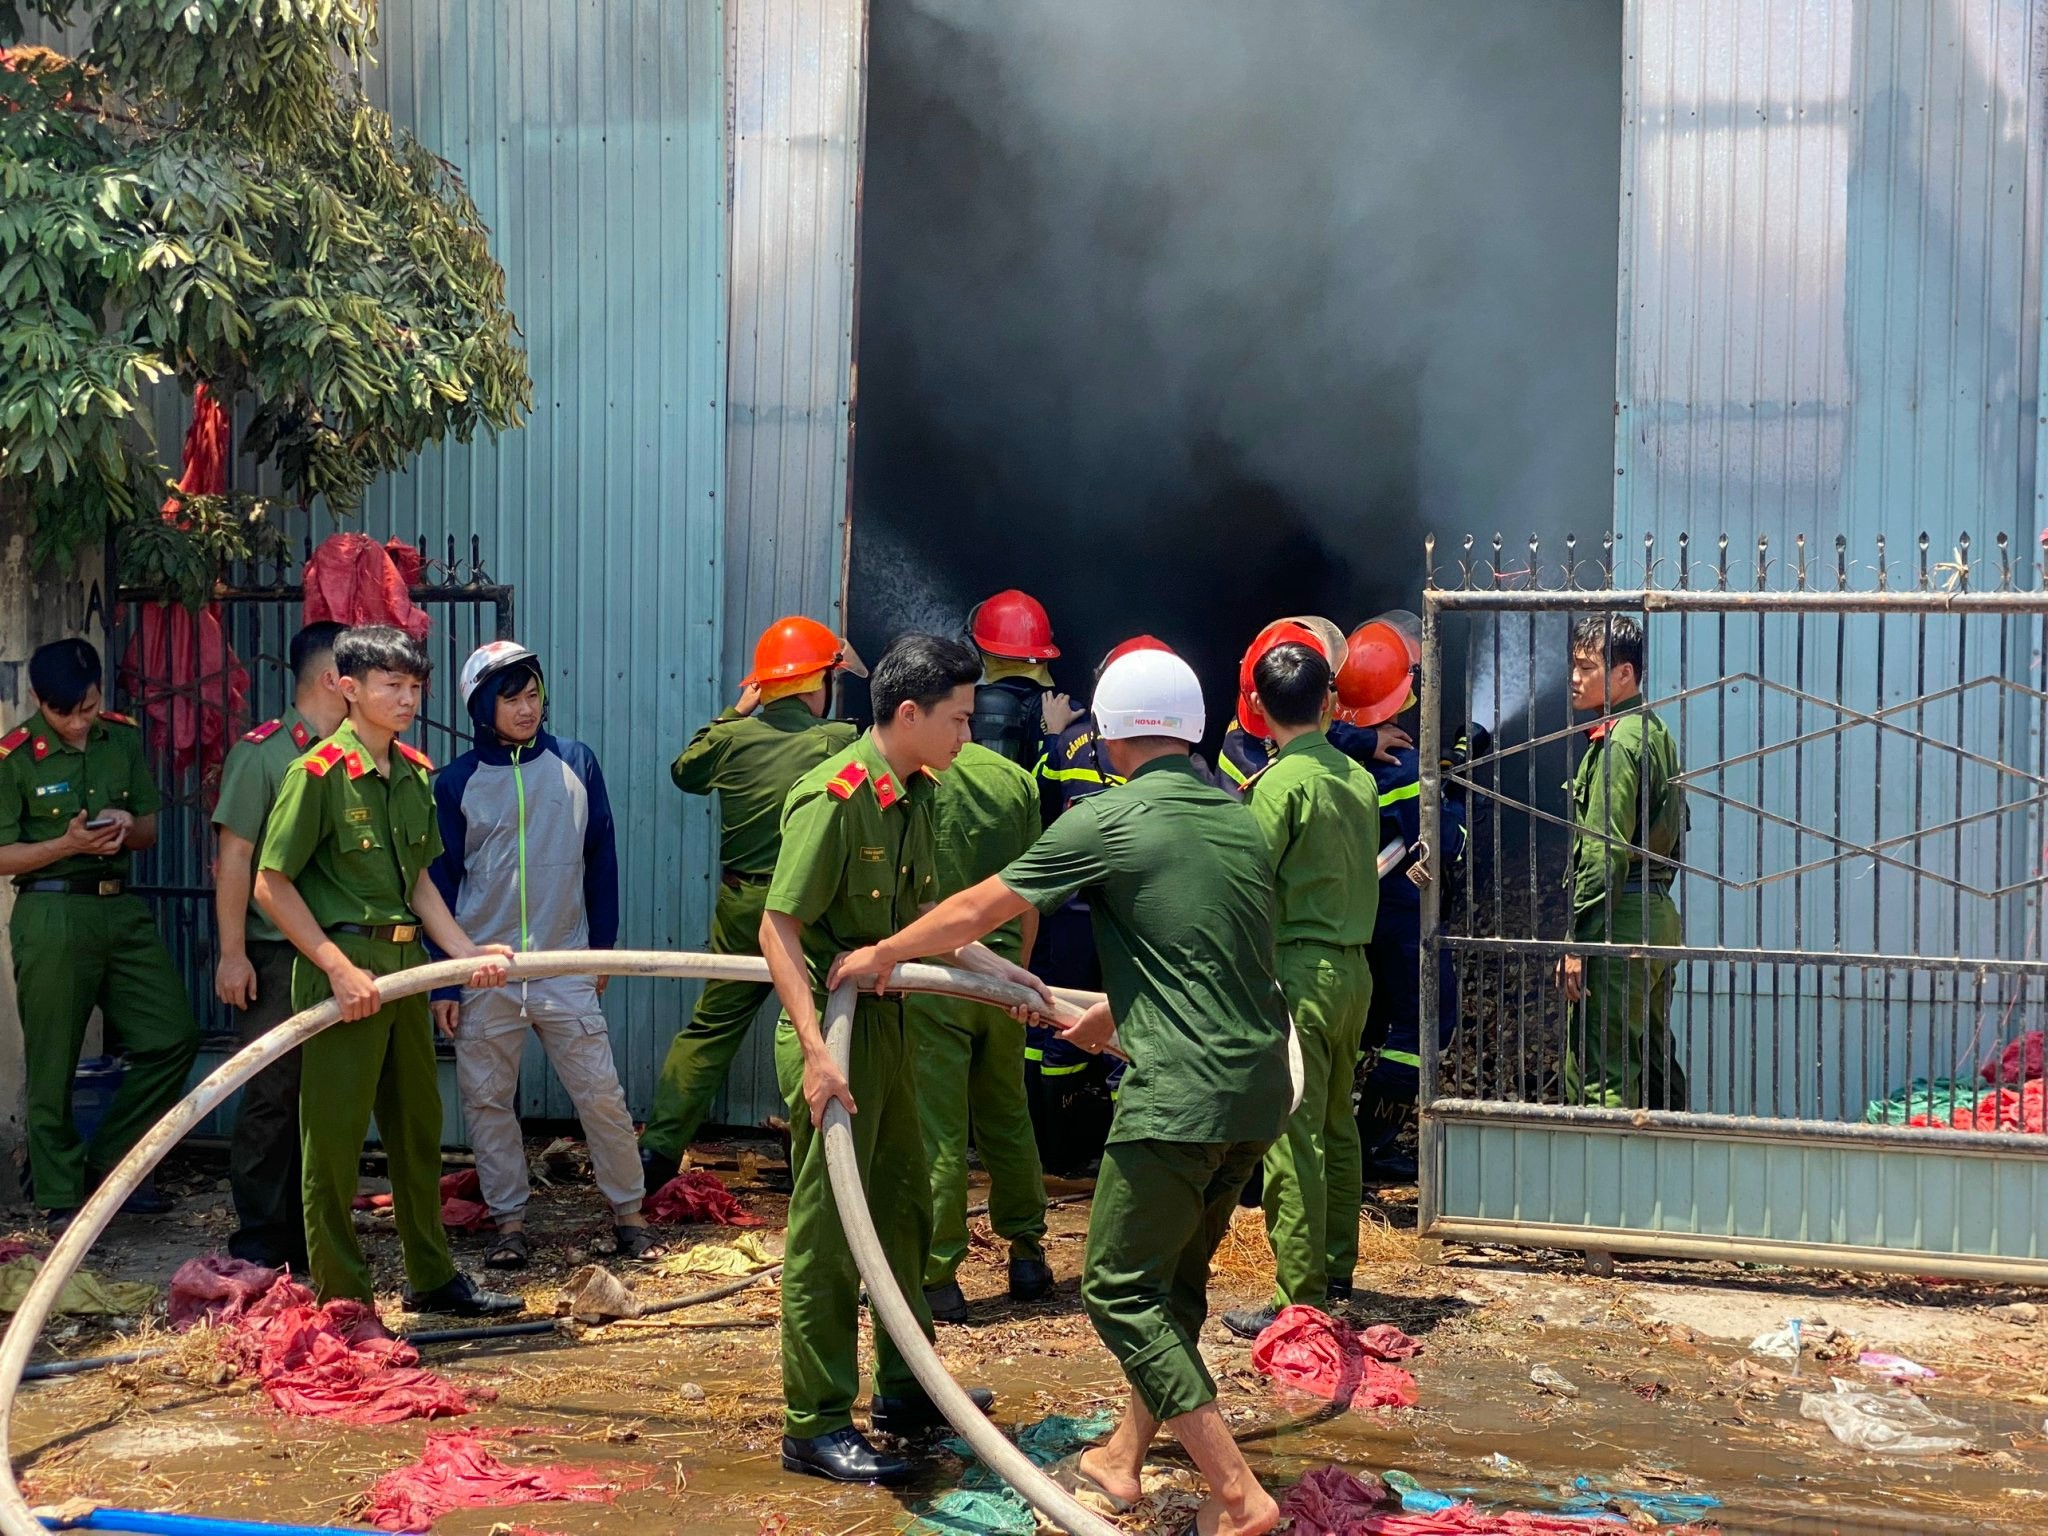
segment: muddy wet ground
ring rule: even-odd
[[[1409,1192],[1385,1191],[1367,1216],[1357,1320],[1395,1322],[1427,1346],[1413,1366],[1422,1399],[1414,1410],[1354,1414],[1281,1394],[1249,1367],[1249,1349],[1213,1323],[1204,1341],[1229,1416],[1262,1478],[1277,1489],[1320,1463],[1407,1471],[1429,1487],[1522,1508],[1556,1508],[1561,1487],[1584,1475],[1623,1487],[1713,1494],[1723,1530],[2048,1532],[2048,1296],[1935,1283],[1862,1279],[1723,1265],[1625,1265],[1612,1280],[1593,1279],[1573,1257],[1453,1249],[1442,1264],[1417,1263]],[[353,1429],[278,1416],[242,1382],[213,1386],[191,1348],[172,1358],[24,1388],[10,1450],[33,1500],[88,1496],[106,1503],[297,1523],[347,1523],[378,1475],[416,1459],[430,1430],[463,1427],[504,1433],[503,1457],[612,1463],[651,1479],[615,1502],[454,1512],[435,1526],[449,1536],[483,1536],[502,1521],[565,1534],[624,1529],[857,1536],[894,1530],[959,1476],[959,1462],[935,1452],[926,1478],[906,1491],[843,1489],[782,1474],[773,1284],[707,1308],[559,1336],[430,1348],[425,1363],[498,1399],[465,1419]],[[1003,1252],[980,1223],[963,1285],[978,1307],[974,1323],[940,1329],[941,1350],[960,1379],[996,1389],[998,1422],[1013,1426],[1117,1403],[1121,1379],[1085,1321],[1075,1290],[1088,1212],[1084,1198],[1053,1211],[1049,1256],[1063,1283],[1054,1303],[1020,1308],[1001,1300]],[[1873,1381],[1854,1361],[1866,1349],[1905,1355],[1942,1373],[1919,1388],[1931,1406],[1975,1428],[1977,1449],[1944,1457],[1881,1459],[1850,1451],[1800,1415],[1800,1397],[1838,1374]],[[189,1153],[169,1179],[188,1195],[178,1214],[120,1221],[88,1262],[107,1278],[163,1282],[182,1258],[221,1247],[230,1223],[216,1163]],[[540,1315],[606,1223],[595,1191],[573,1179],[536,1192],[537,1264],[518,1281]],[[1258,1299],[1270,1272],[1258,1219],[1245,1212],[1220,1258],[1211,1313]],[[724,1145],[701,1154],[775,1228],[783,1215],[773,1148]],[[1749,1356],[1750,1339],[1797,1316],[1810,1346],[1797,1371]],[[105,1325],[57,1323],[45,1353],[78,1356],[125,1346]],[[396,1242],[368,1217],[365,1247],[396,1285]],[[633,1275],[649,1298],[688,1294],[706,1281]],[[1579,1389],[1576,1399],[1541,1392],[1528,1377],[1547,1364]],[[2019,1300],[2039,1306],[2041,1322],[2014,1322],[1993,1309]],[[458,1238],[466,1263],[479,1263],[488,1237]],[[730,1229],[689,1229],[682,1239],[717,1241]]]

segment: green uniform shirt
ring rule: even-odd
[[[824,998],[831,961],[840,953],[874,943],[912,922],[923,906],[937,899],[937,860],[933,823],[937,784],[923,773],[910,786],[899,782],[871,736],[865,734],[800,777],[790,791],[781,825],[781,843],[764,908],[792,916],[803,925],[803,946],[817,996]]]
[[[1668,891],[1676,873],[1671,863],[1652,862],[1646,875],[1636,846],[1674,860],[1682,855],[1685,812],[1675,781],[1680,770],[1675,738],[1657,716],[1639,705],[1595,724],[1588,732],[1591,744],[1571,785],[1574,825],[1585,832],[1575,836],[1570,881],[1575,939],[1602,939],[1605,907],[1630,889]]]
[[[125,715],[105,713],[91,726],[82,752],[66,746],[39,710],[22,726],[0,739],[0,845],[48,842],[63,835],[81,809],[90,817],[110,808],[141,817],[156,813],[163,801],[148,772],[139,728]],[[124,850],[109,856],[72,855],[23,877],[23,881],[60,878],[126,880],[130,855]]]
[[[421,873],[443,850],[429,782],[430,765],[424,755],[399,743],[392,744],[389,778],[379,774],[350,721],[345,721],[332,737],[289,767],[266,828],[257,866],[290,878],[323,929],[342,924],[377,926],[417,922],[409,901]]]
[[[283,715],[247,733],[230,750],[223,766],[218,801],[212,817],[213,826],[225,829],[251,843],[260,854],[265,826],[288,770],[317,740],[297,709],[288,707]],[[246,923],[246,939],[281,943],[283,935],[251,897]]]
[[[1380,836],[1376,782],[1370,772],[1335,748],[1320,731],[1299,736],[1282,747],[1268,768],[1252,780],[1244,801],[1268,839],[1277,891],[1275,930],[1277,943],[1312,942],[1343,947],[1370,943],[1378,910],[1379,879],[1376,867]]]
[[[969,888],[1003,869],[1034,844],[1042,827],[1038,786],[1032,774],[989,748],[969,742],[937,782],[933,815],[937,862],[937,895],[940,900]],[[985,937],[984,943],[1009,959],[1017,959],[1021,946],[1021,921],[1013,920]]]
[[[820,719],[797,697],[771,702],[749,717],[727,711],[698,731],[671,766],[672,781],[687,794],[720,794],[721,864],[735,874],[766,878],[775,867],[785,804],[791,787],[815,766],[850,747],[860,731],[853,723]]]
[[[1274,890],[1267,841],[1249,812],[1226,793],[1201,781],[1188,757],[1153,759],[1128,782],[1072,806],[1002,878],[1009,888],[1045,913],[1086,889],[1111,1007],[1131,1063],[1120,1090],[1110,1141],[1267,1142],[1277,1136],[1290,1110],[1286,1009],[1275,977],[1273,935]]]

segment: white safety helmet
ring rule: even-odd
[[[1188,663],[1173,653],[1161,650],[1140,650],[1120,657],[1105,669],[1094,691],[1092,710],[1102,739],[1115,740],[1160,735],[1192,743],[1201,739],[1207,722],[1199,680]]]
[[[478,647],[465,662],[460,675],[460,692],[462,703],[467,711],[478,689],[486,679],[506,668],[522,662],[532,662],[538,671],[538,657],[530,649],[513,640],[496,640]]]

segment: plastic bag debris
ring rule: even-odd
[[[1797,1364],[1801,1356],[1801,1342],[1802,1320],[1796,1318],[1788,1320],[1782,1328],[1758,1336],[1750,1345],[1750,1353],[1766,1358]]]
[[[968,1462],[959,1488],[943,1494],[915,1513],[909,1531],[925,1536],[940,1532],[963,1536],[1032,1536],[1038,1521],[1030,1505],[975,1456],[965,1441],[954,1438],[942,1442],[942,1448]],[[1104,1412],[1084,1418],[1055,1415],[1021,1429],[1014,1438],[1019,1448],[1036,1466],[1047,1466],[1103,1437],[1114,1427],[1115,1415]]]
[[[1916,1396],[1902,1390],[1881,1391],[1835,1377],[1831,1394],[1804,1394],[1801,1399],[1802,1417],[1824,1423],[1838,1441],[1855,1449],[1878,1454],[1905,1455],[1951,1454],[1973,1446],[1976,1435],[1969,1425],[1934,1412]]]
[[[654,1268],[657,1273],[670,1277],[741,1277],[779,1262],[759,1234],[747,1232],[729,1244],[705,1243],[658,1261]]]
[[[1531,1368],[1528,1379],[1543,1392],[1568,1399],[1576,1399],[1580,1394],[1580,1388],[1550,1365],[1539,1363]]]
[[[1432,1514],[1453,1508],[1459,1501],[1427,1488],[1410,1474],[1397,1469],[1388,1471],[1384,1476],[1385,1485],[1399,1495],[1402,1511],[1409,1513]]]
[[[1576,1493],[1561,1506],[1565,1512],[1580,1514],[1607,1512],[1629,1517],[1638,1510],[1659,1524],[1683,1526],[1703,1520],[1723,1503],[1713,1495],[1617,1486],[1607,1479],[1578,1476],[1571,1484]]]
[[[590,1324],[642,1315],[644,1305],[619,1278],[600,1265],[588,1265],[574,1272],[566,1279],[556,1306],[557,1315],[567,1315],[582,1323]]]
[[[1881,1373],[1894,1382],[1909,1380],[1934,1380],[1939,1373],[1905,1357],[1887,1353],[1866,1351],[1859,1355],[1857,1364],[1865,1369]]]

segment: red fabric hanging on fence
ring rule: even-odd
[[[227,642],[217,603],[195,613],[177,602],[142,604],[118,668],[121,689],[150,719],[146,739],[162,772],[175,776],[195,766],[211,782],[236,737],[246,728],[250,678]],[[194,389],[192,421],[185,439],[179,491],[187,496],[224,494],[232,423],[203,383]],[[183,495],[173,494],[161,508],[165,522],[179,523],[183,510]]]
[[[424,641],[431,628],[431,615],[411,602],[409,589],[418,583],[424,567],[417,550],[396,539],[384,546],[359,531],[335,534],[318,545],[304,573],[304,623],[332,620],[347,625],[390,625],[401,629],[417,641]]]

